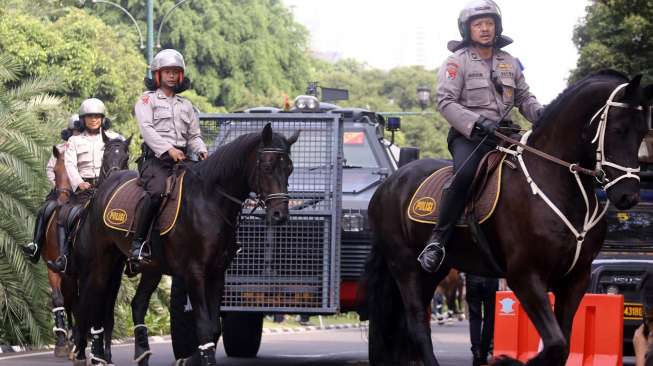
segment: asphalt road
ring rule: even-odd
[[[222,344],[218,346],[217,361],[219,365],[234,366],[367,366],[367,337],[365,329],[348,329],[310,331],[298,333],[284,333],[264,334],[258,359],[233,359],[225,356]],[[471,365],[471,354],[469,350],[468,323],[465,321],[443,326],[432,325],[436,356],[442,366],[452,366]],[[56,359],[51,351],[25,354],[0,354],[0,365],[27,366],[72,365],[67,359]],[[150,359],[150,366],[171,366],[173,362],[172,347],[167,339],[150,344],[154,355]],[[115,365],[134,365],[131,360],[133,349],[131,344],[113,346],[114,361]],[[632,365],[629,361],[624,365]]]

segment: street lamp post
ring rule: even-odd
[[[431,91],[430,87],[422,86],[417,88],[417,93],[418,101],[422,110],[426,109],[430,103],[431,97]]]
[[[154,26],[153,21],[154,17],[153,6],[153,0],[147,0],[146,7],[146,16],[147,32],[146,37],[147,47],[144,46],[142,33],[137,22],[130,12],[120,5],[114,2],[106,0],[92,0],[93,4],[101,3],[111,5],[119,9],[131,19],[138,33],[140,42],[140,49],[146,48],[146,54],[148,66],[146,73],[147,78],[151,78],[151,71],[150,66],[153,60],[154,42]],[[161,48],[160,42],[161,30],[170,13],[188,0],[181,0],[174,5],[163,17],[159,26],[157,38],[157,48]],[[82,6],[87,0],[83,0],[80,2]]]

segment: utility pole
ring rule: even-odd
[[[147,0],[147,20],[146,18],[147,26],[147,59],[148,65],[146,74],[148,78],[152,77],[150,66],[152,62],[153,58],[154,39],[153,22],[153,0]]]

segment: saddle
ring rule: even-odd
[[[481,223],[490,218],[494,211],[500,194],[502,169],[507,155],[497,150],[493,150],[484,156],[478,168],[471,188],[472,192],[471,197],[457,226],[468,226],[464,219],[471,214]],[[453,174],[453,166],[446,166],[436,171],[422,181],[412,197],[408,209],[408,217],[413,221],[430,224],[436,224],[439,212],[439,203],[442,199],[443,189],[450,184]]]
[[[104,211],[103,218],[104,224],[108,227],[116,230],[125,232],[129,235],[135,232],[144,194],[144,190],[139,183],[139,178],[137,177],[123,183],[114,191],[107,204]],[[186,171],[182,171],[178,176],[174,174],[167,179],[166,184],[166,193],[157,217],[156,224],[161,236],[166,234],[171,231],[175,224],[179,213],[181,200],[183,192],[183,182]]]

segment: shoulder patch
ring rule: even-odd
[[[452,81],[456,79],[458,74],[459,65],[455,62],[449,61],[447,62],[447,66],[446,75],[447,79]]]
[[[521,72],[522,71],[525,69],[519,58],[515,58],[519,68],[520,68]]]
[[[141,100],[144,104],[148,104],[149,102],[149,98],[150,96],[146,94],[141,96]]]

